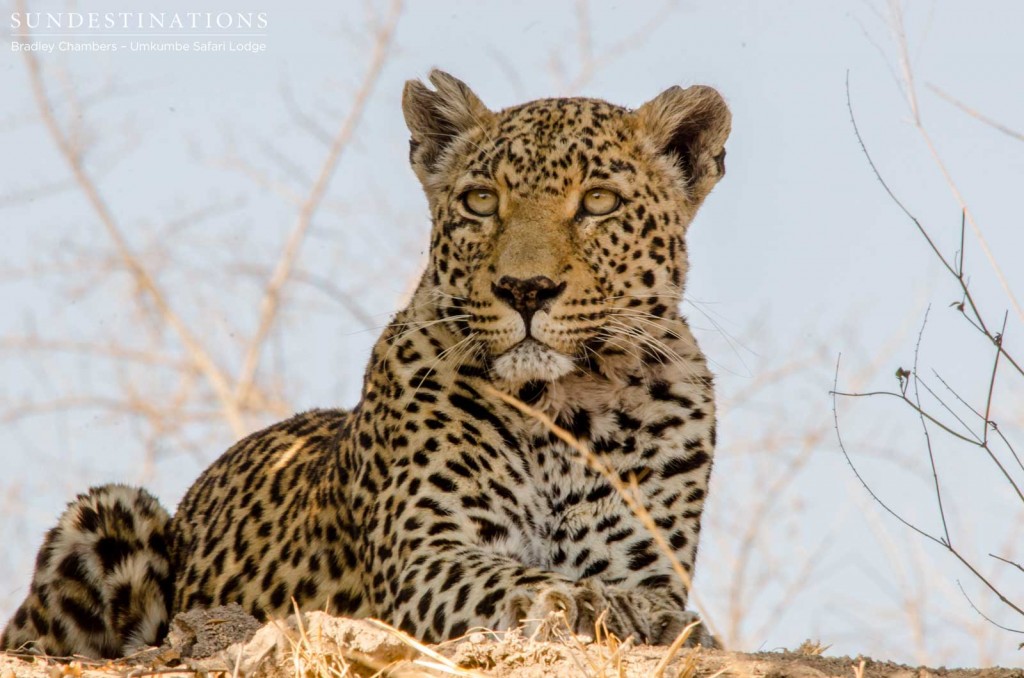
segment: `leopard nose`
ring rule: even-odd
[[[503,276],[496,283],[492,283],[492,290],[496,297],[526,317],[541,309],[545,308],[551,301],[563,293],[566,287],[566,282],[558,284],[546,276],[536,276],[525,279]]]

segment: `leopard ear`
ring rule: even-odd
[[[429,79],[435,90],[430,89],[419,80],[411,80],[406,83],[403,94],[402,106],[407,125],[411,133],[410,146],[410,161],[418,176],[423,180],[435,171],[446,150],[459,135],[489,120],[493,115],[467,85],[445,72],[435,69],[430,72]]]
[[[693,86],[685,89],[675,85],[643,105],[636,112],[642,129],[659,151],[671,157],[673,162],[682,172],[690,196],[699,204],[725,173],[725,144],[731,129],[731,114],[723,98],[715,89],[705,86]]]

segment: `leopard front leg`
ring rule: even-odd
[[[437,464],[458,478],[458,482],[429,465],[420,479],[400,471],[389,480],[372,481],[386,486],[360,521],[373,527],[364,533],[372,614],[429,643],[457,637],[475,629],[508,630],[523,626],[528,634],[553,628],[551,615],[556,613],[573,632],[594,636],[599,617],[616,636],[654,642],[662,640],[661,625],[668,617],[652,613],[672,609],[682,612],[684,599],[666,589],[661,596],[652,591],[618,590],[593,577],[580,577],[532,565],[538,561],[531,553],[530,508],[512,492],[468,473],[473,466],[482,469],[487,461],[465,455]]]

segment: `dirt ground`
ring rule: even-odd
[[[563,635],[560,642],[543,642],[514,633],[474,633],[460,640],[428,647],[377,621],[337,618],[316,612],[261,626],[237,605],[178,615],[163,647],[146,649],[124,660],[100,662],[86,660],[58,661],[0,653],[0,678],[191,677],[299,678],[365,676],[488,676],[503,678],[591,677],[596,678],[821,678],[834,676],[848,678],[1024,678],[1024,669],[955,669],[912,667],[865,658],[835,657],[815,654],[819,649],[808,643],[796,651],[748,654],[706,649],[636,646],[610,638]]]

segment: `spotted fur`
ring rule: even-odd
[[[411,303],[393,319],[373,349],[360,401],[352,411],[320,410],[301,414],[243,439],[212,465],[190,489],[171,521],[144,491],[110,486],[94,489],[73,502],[43,545],[29,596],[9,623],[0,647],[110,657],[162,637],[169,613],[234,602],[263,619],[289,614],[293,606],[388,621],[429,642],[456,637],[472,629],[536,625],[550,612],[562,611],[573,628],[586,633],[604,610],[611,630],[653,642],[669,642],[693,616],[685,610],[688,589],[651,535],[604,478],[588,468],[541,421],[492,396],[489,386],[519,398],[576,436],[620,476],[636,480],[644,505],[684,569],[692,575],[715,440],[713,378],[679,308],[687,270],[686,229],[703,200],[722,175],[731,115],[718,93],[708,87],[671,88],[635,111],[592,99],[547,99],[492,113],[461,81],[435,70],[430,87],[408,82],[402,104],[411,133],[411,163],[425,190],[433,223],[429,261]],[[620,195],[618,209],[598,217],[581,208],[584,194],[596,188]],[[479,217],[463,199],[469,189],[497,195],[496,213]]]
[[[116,657],[135,647],[145,646],[166,633],[173,583],[167,541],[168,513],[144,490],[118,485],[93,488],[70,503],[55,527],[48,532],[36,560],[36,572],[27,598],[14,615],[0,639],[0,649],[23,649],[59,656],[73,653],[94,657]]]

